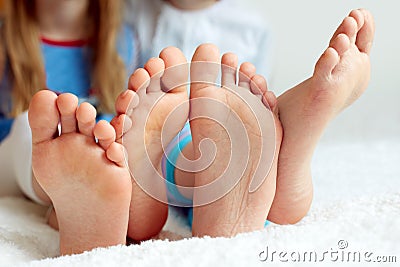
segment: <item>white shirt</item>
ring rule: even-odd
[[[188,60],[190,60],[197,46],[203,43],[212,43],[218,46],[221,53],[230,52],[237,54],[240,62],[248,61],[255,65],[259,74],[269,77],[271,72],[272,52],[271,33],[265,21],[258,15],[247,11],[230,0],[220,1],[208,8],[192,11],[178,9],[161,0],[128,0],[126,21],[136,29],[140,43],[141,59],[143,65],[150,57],[157,57],[162,49],[169,46],[175,46],[182,50]]]

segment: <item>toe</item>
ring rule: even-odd
[[[122,145],[115,142],[114,142],[112,143],[111,143],[106,151],[106,155],[109,160],[113,162],[117,165],[121,167],[123,167],[127,166],[126,162],[126,158],[125,156],[126,154],[123,146]]]
[[[76,120],[77,118],[79,132],[89,137],[93,137],[93,129],[95,125],[96,121],[96,110],[91,104],[84,102],[77,108],[76,115]]]
[[[323,54],[317,62],[315,67],[314,74],[314,75],[325,78],[330,76],[333,70],[339,62],[340,58],[338,53],[334,48],[330,47]]]
[[[355,43],[357,35],[358,27],[358,25],[356,19],[352,17],[346,17],[336,31],[333,36],[330,42],[330,47],[332,44],[332,42],[334,42],[340,34],[344,34],[347,35],[351,42],[351,43]]]
[[[132,125],[132,120],[127,115],[123,114],[120,115],[115,117],[114,117],[110,123],[114,128],[116,135],[116,140],[118,143],[122,143],[122,139],[125,133],[127,133],[131,128],[133,124]]]
[[[228,87],[232,85],[236,85],[236,79],[238,63],[238,58],[236,54],[231,53],[227,53],[222,56],[221,63],[222,64],[221,68],[222,72],[221,77],[222,86]]]
[[[101,120],[95,125],[94,130],[94,134],[95,136],[98,140],[99,145],[105,150],[107,150],[111,144],[115,142],[116,134],[114,129],[107,121]]]
[[[147,70],[143,69],[144,68],[139,68],[130,76],[128,85],[128,89],[132,90],[137,94],[140,96],[144,96],[146,93],[147,87],[149,86],[150,82],[150,76]]]
[[[188,64],[186,59],[182,52],[178,48],[174,47],[168,47],[161,51],[159,56],[163,61],[165,65],[165,70],[163,75],[161,79],[162,89],[164,92],[171,93],[183,93],[187,94],[188,72]]]
[[[57,95],[55,93],[48,90],[41,90],[33,96],[30,105],[28,114],[30,127],[32,131],[32,138],[33,144],[39,143],[53,139],[54,135],[58,132],[59,114],[56,103],[57,99]]]
[[[248,62],[244,62],[246,63],[241,64],[239,71],[239,86],[244,88],[249,89],[251,88],[250,81],[251,83],[251,79],[256,73],[256,67],[252,64]]]
[[[165,66],[163,60],[159,58],[152,58],[145,64],[144,69],[146,69],[149,74],[150,78],[151,77],[149,86],[147,88],[147,93],[156,92],[161,92],[161,77],[163,74]]]
[[[350,48],[350,42],[351,42],[348,36],[344,34],[339,34],[336,38],[336,39],[332,41],[330,47],[336,50],[340,57],[341,56]]]
[[[264,95],[267,91],[267,84],[266,79],[262,76],[257,74],[253,76],[250,83],[251,88],[250,88],[252,93],[255,95],[260,95],[260,96]]]
[[[220,57],[218,48],[212,44],[201,44],[196,50],[193,56],[190,68],[191,86],[191,97],[195,96],[197,91],[202,89],[211,85],[215,85],[216,80],[218,76],[220,68],[220,62],[219,64]]]
[[[277,103],[278,103],[276,95],[271,91],[267,91],[263,94],[263,98],[262,100],[264,105],[272,111],[277,115],[277,110],[278,106]]]
[[[370,54],[371,49],[372,47],[375,30],[375,26],[374,21],[372,14],[368,11],[364,9],[358,10],[363,14],[364,22],[361,26],[361,27],[357,35],[356,44],[360,51],[364,53]]]
[[[350,12],[348,17],[352,17],[356,22],[357,26],[357,31],[360,30],[364,23],[364,18],[363,14],[361,10],[355,9],[357,10],[353,10]]]
[[[127,114],[129,117],[132,113],[134,108],[136,108],[139,104],[139,98],[138,93],[137,95],[135,91],[128,89],[120,94],[117,99],[115,103],[115,108],[117,113],[120,114]]]
[[[57,100],[57,104],[61,117],[60,115],[61,121],[61,134],[65,134],[77,131],[77,127],[76,112],[78,105],[78,98],[74,95],[69,93],[65,93],[58,96]]]

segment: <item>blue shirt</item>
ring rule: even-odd
[[[53,41],[42,38],[41,43],[41,48],[43,55],[46,74],[46,84],[48,88],[58,93],[63,93],[68,92],[74,94],[83,101],[88,100],[91,96],[91,75],[92,71],[91,67],[92,51],[85,41],[79,41],[65,42]],[[10,80],[10,69],[8,63],[3,78],[0,84],[0,142],[8,135],[12,126],[13,119],[6,117],[11,110],[11,92],[12,86]],[[117,46],[118,51],[124,62],[128,73],[132,72],[136,66],[135,37],[133,33],[128,27],[124,26],[118,39]],[[105,119],[110,120],[113,116],[109,114],[101,114],[98,119]]]

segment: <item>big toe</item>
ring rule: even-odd
[[[220,68],[219,59],[220,56],[218,48],[212,44],[201,44],[196,50],[193,56],[190,68],[191,86],[191,97],[195,97],[197,92],[197,91],[214,84],[218,76]]]
[[[28,114],[29,118],[29,122],[32,132],[32,140],[33,144],[40,143],[52,139],[58,130],[59,114],[56,102],[57,100],[57,96],[55,93],[48,90],[41,90],[33,96],[30,105]]]

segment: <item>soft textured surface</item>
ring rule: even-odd
[[[313,164],[313,169],[315,188],[315,197],[312,209],[304,220],[294,226],[284,226],[272,225],[263,231],[240,235],[230,239],[220,238],[183,238],[190,236],[182,218],[174,212],[170,212],[170,218],[159,240],[145,242],[140,245],[122,246],[95,250],[84,254],[66,257],[57,257],[58,245],[58,234],[44,223],[44,209],[23,199],[13,198],[0,198],[0,266],[182,266],[233,266],[258,265],[265,266],[270,265],[271,257],[265,263],[259,260],[260,253],[268,247],[270,253],[274,250],[281,252],[317,252],[321,260],[324,251],[333,252],[337,251],[356,252],[372,252],[371,259],[375,256],[397,256],[397,265],[400,261],[400,144],[399,140],[340,143],[335,144],[323,143],[319,146]],[[333,263],[327,255],[323,266],[331,266],[345,265],[357,266],[359,264]],[[287,255],[288,262],[281,264],[276,254],[273,262],[281,266],[290,266],[294,264]],[[348,246],[345,250],[340,250],[337,243],[341,240],[347,241]],[[379,266],[396,266],[387,263]],[[374,266],[379,264],[370,263],[366,266]]]

